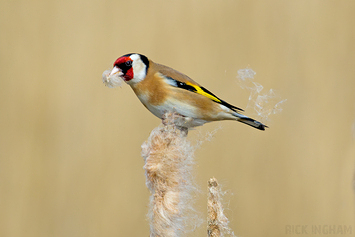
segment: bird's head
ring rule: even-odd
[[[112,76],[116,75],[122,78],[126,83],[131,85],[139,82],[143,80],[146,76],[149,65],[149,61],[147,57],[143,55],[135,53],[131,53],[133,54],[127,54],[120,57],[114,62],[114,66],[111,72],[110,71],[110,76]]]

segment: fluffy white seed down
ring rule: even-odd
[[[118,73],[111,75],[110,76],[111,70],[105,70],[102,75],[102,79],[104,84],[110,88],[114,88],[122,85],[123,80],[122,79]]]

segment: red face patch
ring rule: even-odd
[[[134,75],[134,74],[132,66],[132,60],[131,58],[127,56],[124,56],[119,58],[115,61],[114,66],[115,66],[121,69],[122,73],[124,74],[123,77],[125,81],[129,81],[129,80],[133,79]]]
[[[124,76],[125,81],[129,81],[129,80],[133,79],[134,75],[132,66],[129,70],[127,70],[126,74]]]
[[[114,62],[114,66],[118,65],[123,64],[128,61],[131,60],[129,57],[121,57],[119,58]]]

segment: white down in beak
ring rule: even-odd
[[[123,74],[120,68],[119,68],[115,66],[112,70],[108,70],[104,71],[103,75],[102,76],[103,83],[107,86],[111,88],[118,87],[116,86],[121,86],[123,80],[121,77]]]

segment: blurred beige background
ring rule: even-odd
[[[172,67],[188,75],[227,101],[243,108],[247,106],[249,93],[238,86],[236,77],[238,69],[250,67],[257,72],[255,80],[263,85],[265,92],[272,88],[287,100],[281,113],[270,117],[269,128],[265,133],[233,121],[208,124],[190,133],[192,143],[219,128],[211,141],[206,141],[196,152],[196,182],[200,189],[197,208],[204,222],[206,211],[206,182],[214,175],[228,193],[224,197],[227,215],[236,234],[245,237],[268,236],[353,236],[355,232],[353,179],[355,151],[354,129],[355,119],[355,1],[331,1],[324,0],[264,1],[215,0],[175,1],[70,1],[7,1],[1,0],[0,6],[0,237],[44,237],[149,236],[149,228],[146,218],[149,193],[146,187],[140,148],[152,129],[161,122],[143,107],[129,87],[110,89],[102,85],[101,74],[121,55],[132,52],[140,52],[155,61]],[[206,236],[205,223],[187,236]],[[325,233],[328,226],[346,227],[346,233],[334,232]],[[323,232],[317,235],[312,234],[313,226],[322,226]],[[289,227],[295,228],[293,232],[286,232]],[[247,109],[246,114],[253,115],[253,111]],[[306,232],[299,232],[302,225]]]

